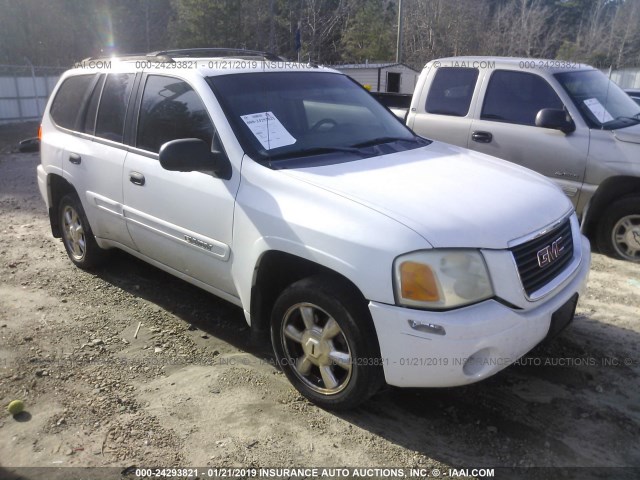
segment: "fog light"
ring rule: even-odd
[[[476,377],[481,375],[487,371],[492,369],[492,366],[496,363],[492,356],[492,348],[484,348],[471,355],[465,362],[463,366],[463,373],[468,376],[472,377]]]

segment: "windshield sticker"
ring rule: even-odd
[[[605,123],[613,120],[613,117],[611,115],[599,101],[597,98],[591,98],[584,100],[585,107],[587,107],[600,123]]]
[[[248,115],[242,115],[241,118],[266,150],[269,150],[289,145],[296,143],[296,139],[292,136],[275,116],[272,112],[262,112]]]

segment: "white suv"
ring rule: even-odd
[[[310,400],[329,408],[350,408],[371,396],[383,383],[407,387],[441,387],[472,383],[496,373],[570,322],[590,268],[590,245],[580,233],[572,205],[557,187],[538,174],[488,156],[417,137],[349,77],[329,69],[287,62],[255,52],[233,52],[197,49],[102,61],[90,60],[63,75],[48,104],[41,126],[41,164],[38,168],[39,187],[48,207],[54,237],[62,237],[70,259],[82,269],[98,266],[108,248],[119,248],[243,308],[247,321],[256,332],[270,332],[277,361],[295,387]]]

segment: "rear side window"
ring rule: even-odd
[[[497,70],[492,75],[486,93],[481,116],[482,119],[525,125],[534,126],[537,113],[544,108],[562,109],[564,105],[550,85],[541,77],[535,74],[512,71],[505,71]]]
[[[84,119],[81,123],[83,133],[93,134],[95,129],[97,109],[105,78],[105,75],[102,75],[94,89],[89,100],[87,108],[84,115]]]
[[[171,77],[153,75],[148,77],[144,91],[139,118],[136,147],[157,153],[163,144],[172,140],[184,138],[199,138],[211,145],[214,132],[214,128],[202,101],[195,91],[184,81]]]
[[[54,99],[50,110],[50,114],[54,122],[59,126],[69,129],[74,129],[80,112],[80,108],[87,92],[96,75],[77,75],[69,78],[65,80],[59,89]]]
[[[102,94],[96,124],[95,135],[112,141],[123,142],[124,123],[127,107],[131,93],[134,79],[134,74],[109,74],[105,83]]]
[[[469,68],[443,67],[438,69],[436,73],[426,101],[426,111],[429,113],[463,117],[468,114],[474,90],[479,73],[478,69]]]

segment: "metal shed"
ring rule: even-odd
[[[371,85],[371,92],[382,92],[408,94],[412,94],[418,79],[419,72],[404,64],[400,63],[366,63],[364,64],[350,64],[331,66],[335,69],[348,75],[363,85]]]

